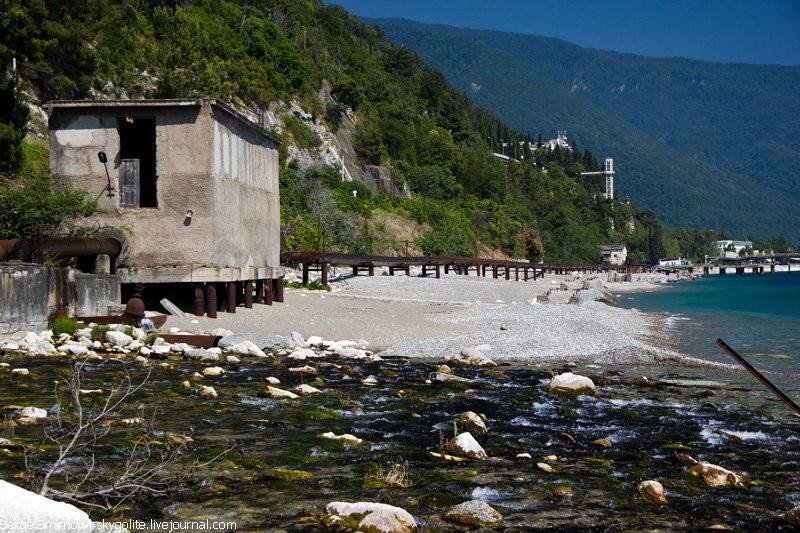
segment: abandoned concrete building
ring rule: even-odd
[[[606,265],[624,265],[628,259],[628,252],[625,245],[603,245],[601,251],[602,259],[602,263]]]
[[[85,190],[97,200],[102,213],[82,222],[123,243],[119,256],[111,260],[111,269],[121,280],[123,300],[144,286],[143,296],[148,304],[167,296],[188,305],[197,314],[216,316],[217,310],[235,311],[235,305],[283,301],[280,232],[278,139],[228,105],[213,99],[185,99],[177,100],[61,101],[48,103],[51,174]]]

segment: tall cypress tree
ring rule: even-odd
[[[7,66],[0,80],[0,173],[16,173],[20,168],[22,161],[22,143],[27,130],[28,110],[20,98],[17,86],[16,73],[12,67],[13,59],[7,54],[0,54],[3,64]]]

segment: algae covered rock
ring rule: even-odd
[[[637,490],[640,495],[646,502],[660,504],[667,504],[664,488],[660,482],[652,480],[646,480],[648,481],[643,481],[637,486]]]
[[[458,420],[458,424],[469,432],[479,435],[483,435],[489,433],[482,418],[477,413],[470,411],[468,411],[461,414]]]
[[[695,477],[701,477],[708,485],[713,487],[732,486],[742,488],[746,488],[743,477],[738,474],[720,466],[705,462],[701,462],[686,470],[689,474]]]
[[[444,518],[449,521],[468,526],[496,526],[502,524],[503,520],[503,516],[483,500],[470,500],[455,506],[445,513]]]

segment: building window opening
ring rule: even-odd
[[[157,191],[156,156],[156,141],[155,118],[128,117],[118,119],[118,126],[120,138],[120,185],[120,205],[129,207],[158,208]]]

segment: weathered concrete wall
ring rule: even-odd
[[[212,179],[214,183],[213,209],[218,215],[215,220],[214,231],[216,245],[212,263],[221,265],[260,266],[278,267],[280,262],[280,219],[277,145],[246,124],[221,111],[215,111],[213,115],[212,164]]]
[[[275,140],[234,113],[210,100],[196,100],[177,103],[136,101],[107,105],[101,103],[51,108],[51,170],[71,183],[85,188],[91,197],[99,195],[107,183],[106,171],[96,156],[100,150],[106,152],[115,197],[99,196],[100,206],[106,213],[93,217],[87,224],[116,228],[125,246],[116,264],[125,281],[156,282],[167,280],[162,276],[151,276],[147,271],[169,267],[251,267],[280,269],[280,228],[277,144]],[[157,208],[120,207],[119,200],[120,135],[117,122],[126,117],[155,119],[156,138]],[[193,217],[185,217],[190,209]]]
[[[47,268],[36,264],[10,263],[0,263],[0,333],[9,333],[24,330],[41,331],[47,324],[49,289]]]
[[[0,263],[0,333],[10,333],[29,330],[38,331],[45,329],[48,324],[48,317],[60,309],[66,309],[70,316],[89,316],[104,315],[117,311],[120,306],[121,294],[119,277],[112,275],[85,274],[69,268],[48,268],[39,264],[11,262]]]

